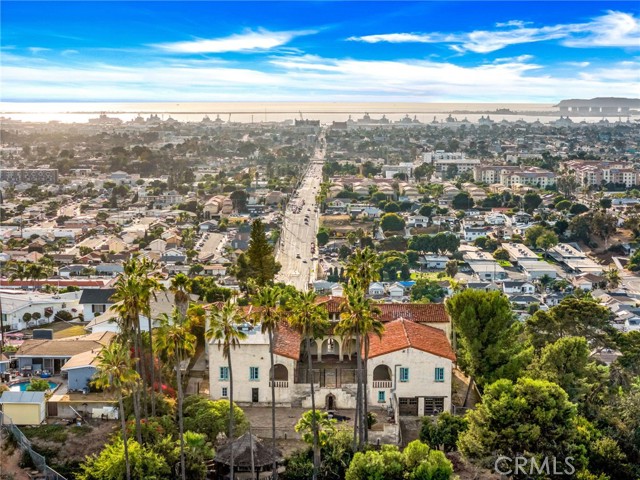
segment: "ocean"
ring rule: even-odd
[[[223,121],[242,122],[279,122],[301,118],[317,120],[324,124],[334,121],[346,121],[350,116],[355,120],[367,113],[373,118],[379,118],[384,115],[391,121],[397,121],[406,116],[424,123],[444,120],[450,115],[461,122],[464,118],[474,123],[482,116],[489,115],[495,121],[507,120],[514,121],[521,119],[530,122],[538,120],[545,124],[561,116],[552,104],[518,103],[356,103],[330,102],[245,102],[149,103],[18,103],[0,102],[0,116],[17,120],[41,122],[56,121],[67,123],[83,123],[102,114],[128,121],[140,115],[145,118],[154,113],[165,119],[170,117],[179,121],[199,122],[206,114],[212,121],[219,116]],[[599,116],[572,117],[573,122],[596,122],[603,118]],[[609,121],[615,121],[619,118],[608,116]]]

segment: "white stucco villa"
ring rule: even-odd
[[[378,304],[381,311],[380,320],[386,324],[382,339],[371,335],[367,375],[369,405],[397,410],[400,415],[428,415],[451,410],[451,378],[455,356],[449,341],[450,321],[442,304]],[[330,333],[323,337],[312,341],[311,347],[316,407],[330,409],[355,409],[356,377],[355,342]],[[258,327],[248,323],[242,326],[248,337],[232,353],[234,401],[241,405],[271,405],[270,378],[270,362],[268,338]],[[299,334],[283,323],[275,336],[275,362],[274,377],[277,405],[310,408],[311,404],[306,344]],[[216,343],[212,341],[208,346],[210,396],[214,399],[229,398],[229,374],[227,363]],[[341,297],[324,297],[319,300],[327,307],[333,326],[338,320]],[[245,307],[246,316],[254,314],[253,307]]]

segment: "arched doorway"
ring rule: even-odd
[[[345,360],[349,361],[353,360],[354,362],[356,359],[356,352],[357,352],[355,339],[347,339],[344,343],[342,353]]]
[[[289,376],[287,367],[281,364],[275,364],[273,374],[274,386],[277,388],[287,388],[288,384]]]
[[[375,367],[373,371],[373,388],[391,388],[392,385],[391,370],[387,365],[382,364]]]
[[[325,406],[326,410],[336,410],[336,400],[334,395],[329,393],[326,397],[325,402]]]
[[[328,360],[335,360],[334,361],[339,359],[339,348],[338,341],[332,338],[328,338],[323,341],[321,349],[322,357],[323,361]]]

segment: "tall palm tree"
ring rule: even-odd
[[[127,480],[131,480],[131,472],[128,451],[128,447],[126,423],[123,399],[124,394],[138,381],[138,375],[134,368],[129,349],[122,343],[115,341],[102,350],[98,357],[98,361],[97,370],[93,382],[98,388],[113,390],[118,395],[119,411],[123,440]]]
[[[185,316],[187,311],[190,300],[189,292],[191,291],[191,280],[187,275],[180,273],[171,279],[171,283],[170,290],[174,295],[176,306],[182,315]]]
[[[345,274],[351,283],[355,283],[359,285],[366,291],[371,283],[380,279],[380,269],[382,265],[374,251],[371,248],[367,247],[363,249],[357,249],[350,258],[345,270]]]
[[[354,338],[356,342],[357,380],[356,411],[356,421],[354,427],[354,448],[356,443],[356,432],[358,438],[357,447],[361,448],[367,437],[367,425],[366,418],[367,412],[366,389],[367,381],[365,377],[366,371],[363,366],[362,355],[363,351],[362,344],[368,345],[368,334],[374,332],[381,335],[383,328],[381,323],[373,315],[380,312],[366,296],[361,286],[350,283],[345,287],[345,300],[341,305],[340,321],[335,331],[345,338],[350,339]],[[368,351],[366,356],[368,360]]]
[[[135,365],[143,384],[146,384],[146,377],[141,361],[142,356],[140,326],[140,314],[144,312],[145,306],[145,298],[144,286],[136,272],[137,262],[133,260],[125,263],[123,273],[117,280],[115,284],[115,291],[111,298],[115,303],[110,308],[117,313],[120,332],[120,336],[124,342],[129,344],[134,348]],[[136,421],[136,437],[139,443],[142,443],[141,427],[140,396],[141,387],[138,382],[137,388],[134,388],[133,399]]]
[[[190,331],[189,319],[184,317],[179,310],[175,308],[170,318],[166,313],[160,316],[161,326],[156,337],[156,350],[164,352],[168,358],[174,361],[176,374],[178,398],[178,411],[180,446],[180,454],[181,476],[182,480],[186,480],[186,469],[184,449],[183,395],[183,383],[181,374],[182,362],[185,358],[188,358],[193,355],[195,351],[196,337]]]
[[[265,286],[258,291],[254,298],[254,305],[260,309],[256,312],[257,321],[260,322],[262,331],[268,333],[270,358],[270,375],[271,397],[272,435],[272,445],[275,452],[276,447],[276,426],[275,403],[275,373],[274,350],[274,339],[278,327],[278,323],[283,319],[283,311],[281,303],[281,292],[279,288],[275,286]],[[277,463],[274,456],[272,471],[275,479],[277,479]]]
[[[51,270],[46,266],[39,263],[32,263],[27,266],[28,277],[33,281],[32,286],[35,291],[35,281],[48,278]]]
[[[164,285],[160,283],[158,275],[154,273],[157,267],[156,263],[145,258],[138,263],[136,273],[141,283],[143,312],[147,319],[148,323],[149,347],[150,386],[152,391],[151,396],[151,414],[155,417],[156,404],[155,389],[156,391],[155,372],[155,361],[153,335],[153,323],[151,305],[151,301],[157,299],[157,293],[165,290]]]
[[[24,280],[29,278],[29,271],[28,264],[21,262],[16,262],[11,265],[8,269],[10,273],[9,279],[12,281],[19,280]]]
[[[241,310],[237,305],[228,300],[221,308],[214,309],[210,317],[210,326],[204,336],[209,340],[213,340],[218,343],[218,347],[222,349],[223,358],[227,360],[229,375],[229,406],[230,410],[229,421],[229,437],[231,458],[230,463],[230,467],[231,479],[234,475],[233,434],[234,422],[233,399],[233,374],[232,367],[231,350],[236,348],[242,340],[246,339],[247,335],[239,329],[244,320]]]
[[[329,325],[327,310],[316,303],[316,294],[312,290],[299,294],[298,298],[292,298],[289,305],[290,311],[289,321],[292,328],[299,332],[306,344],[308,367],[308,373],[310,388],[312,407],[313,449],[314,457],[313,480],[316,480],[320,463],[319,437],[318,430],[315,419],[316,415],[314,384],[311,350],[311,340],[323,335]]]
[[[364,343],[363,380],[363,414],[365,423],[364,426],[364,442],[368,443],[368,363],[370,347],[370,334],[374,334],[381,339],[384,332],[384,324],[375,317],[381,314],[381,311],[370,298],[364,298],[365,307],[364,311],[368,314],[364,315],[362,326],[362,332]]]

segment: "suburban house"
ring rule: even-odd
[[[93,333],[104,332],[111,332],[114,334],[120,333],[120,329],[117,320],[117,312],[109,308],[103,313],[97,316],[86,325],[85,329]],[[169,291],[162,291],[157,293],[151,300],[151,318],[156,319],[162,314],[171,315],[175,307],[174,294]],[[140,327],[142,331],[148,331],[149,324],[149,320],[146,316],[141,314],[140,317]],[[197,300],[197,296],[193,295],[192,298],[193,301]]]
[[[586,291],[590,291],[599,288],[602,284],[606,283],[606,279],[601,276],[589,273],[573,278],[572,283],[575,288],[579,288]]]
[[[394,283],[388,287],[388,292],[389,296],[393,299],[400,299],[405,296],[405,288],[397,283]]]
[[[384,296],[385,292],[385,288],[383,284],[378,282],[375,282],[370,284],[368,291],[369,296],[376,298]]]
[[[377,304],[381,311],[379,318],[386,326],[381,339],[372,334],[370,338],[371,345],[368,365],[368,397],[370,405],[390,408],[402,415],[427,415],[451,409],[451,377],[455,356],[449,342],[450,320],[442,304],[394,304]],[[356,376],[355,341],[335,335],[332,330],[321,338],[311,340],[310,352],[313,360],[316,406],[328,409],[355,408]],[[247,335],[234,352],[234,400],[241,405],[265,405],[271,402],[269,347],[268,337],[259,326],[248,321],[241,328]],[[274,348],[275,358],[274,379],[276,390],[276,403],[283,406],[310,407],[307,341],[283,322],[276,331]],[[219,344],[210,340],[208,347],[210,377],[210,396],[214,399],[229,398],[229,373],[226,362],[219,353]],[[337,323],[343,298],[321,297],[317,300],[327,308],[332,327]],[[255,307],[243,307],[248,320],[258,312]]]
[[[112,288],[83,290],[79,303],[83,309],[83,316],[85,321],[93,320],[96,316],[100,315],[107,311],[110,306],[114,303],[111,299],[116,290]]]
[[[422,256],[418,259],[418,263],[424,268],[431,269],[445,269],[449,259],[447,256],[444,256],[432,254],[433,255],[426,255]]]
[[[519,281],[505,281],[503,284],[503,293],[508,295],[519,294],[535,294],[535,287],[532,283]]]
[[[68,377],[68,386],[69,390],[79,390],[86,391],[89,387],[89,382],[96,372],[99,359],[98,359],[101,349],[93,349],[91,350],[79,353],[70,358],[61,368],[61,371],[66,373]]]
[[[60,373],[63,367],[71,358],[80,353],[94,351],[101,351],[103,347],[109,345],[115,336],[113,332],[100,332],[83,336],[60,339],[29,339],[24,341],[14,355],[18,362],[18,367],[21,372],[28,373],[38,370],[47,370],[54,374]]]
[[[7,291],[3,289],[0,293],[0,299],[2,307],[2,315],[4,324],[7,330],[21,330],[32,327],[41,325],[52,322],[56,313],[62,310],[69,310],[77,305],[79,295],[77,291],[70,294],[52,295],[43,293],[18,290]]]

